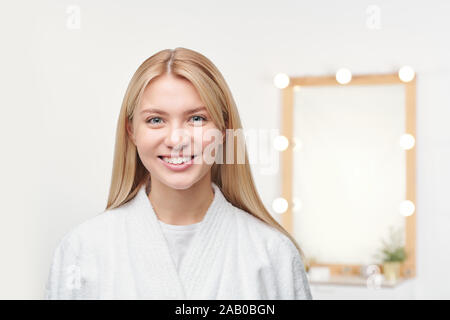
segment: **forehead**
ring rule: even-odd
[[[166,74],[152,79],[144,90],[142,96],[139,110],[141,111],[145,109],[152,108],[162,109],[169,113],[183,112],[197,107],[204,106],[200,96],[195,88],[189,80],[181,77]]]

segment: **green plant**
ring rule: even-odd
[[[382,240],[383,245],[380,250],[381,251],[374,256],[380,259],[384,262],[402,262],[407,259],[407,254],[403,245],[403,233],[401,228],[395,231],[393,227],[390,227],[390,237],[389,242]]]

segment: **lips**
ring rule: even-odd
[[[196,156],[191,156],[191,158],[189,161],[175,164],[174,163],[170,163],[164,160],[163,161],[163,156],[158,156],[158,157],[160,161],[164,166],[172,171],[177,172],[185,171],[193,165],[193,160],[195,157]]]

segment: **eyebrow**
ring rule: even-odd
[[[141,114],[148,113],[155,113],[164,115],[168,115],[168,113],[160,109],[154,108],[149,108],[141,111]],[[199,111],[203,111],[207,109],[205,108],[207,107],[202,106],[183,112],[183,114],[191,114]]]

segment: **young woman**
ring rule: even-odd
[[[132,77],[124,98],[118,122],[111,186],[105,211],[75,227],[64,237],[56,249],[47,284],[47,299],[312,299],[303,263],[303,253],[296,242],[265,208],[255,188],[243,139],[235,139],[235,132],[242,127],[233,97],[222,75],[211,61],[195,51],[180,47],[160,51],[144,61]],[[243,154],[245,161],[236,160]]]

